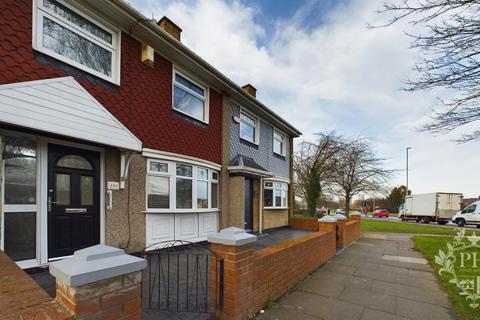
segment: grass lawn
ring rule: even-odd
[[[369,219],[362,219],[361,223],[361,227],[362,231],[381,232],[402,233],[421,234],[444,235],[455,235],[456,233],[455,228],[443,227],[436,226],[430,225],[401,222],[385,221]],[[466,234],[470,234],[473,231],[469,230]]]
[[[454,283],[448,283],[452,276],[450,273],[443,273],[439,276],[438,271],[441,267],[439,264],[435,263],[435,255],[438,255],[440,248],[443,252],[447,252],[447,243],[453,243],[453,237],[446,236],[442,237],[414,236],[413,239],[414,240],[416,249],[422,253],[434,269],[437,276],[447,291],[450,299],[453,303],[455,309],[460,319],[480,319],[480,307],[474,309],[468,305],[472,302],[467,302],[464,296],[459,295],[459,291]],[[458,267],[459,262],[455,263],[457,275],[458,278],[465,276],[469,277],[476,276],[480,276],[480,271],[474,271],[469,274],[463,269]]]

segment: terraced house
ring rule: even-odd
[[[181,29],[166,17],[157,22],[148,19],[123,1],[67,0],[5,0],[0,2],[0,110],[1,172],[0,248],[24,268],[35,267],[70,255],[76,250],[96,244],[103,243],[135,251],[155,248],[158,243],[168,240],[202,241],[223,227],[238,226],[254,231],[287,225],[293,197],[291,191],[292,171],[291,166],[292,140],[301,133],[256,99],[253,86],[241,88],[181,43]]]

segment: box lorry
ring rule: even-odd
[[[480,201],[476,201],[457,213],[452,217],[452,221],[458,225],[459,227],[463,227],[466,224],[476,225],[478,229],[479,227],[480,229]]]
[[[399,217],[402,221],[409,220],[413,220],[424,223],[436,222],[442,225],[446,224],[454,215],[454,214],[460,210],[463,198],[463,194],[459,193],[454,193],[434,192],[436,193],[420,194],[406,196],[403,208],[400,212]]]

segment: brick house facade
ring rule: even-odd
[[[0,143],[2,149],[0,174],[2,178],[0,221],[0,247],[24,268],[42,265],[93,244],[104,243],[134,251],[154,248],[159,242],[173,240],[201,241],[219,229],[223,204],[228,197],[222,181],[225,146],[225,105],[231,98],[259,114],[269,122],[298,133],[295,129],[183,45],[180,40],[181,30],[165,17],[157,24],[147,19],[127,4],[121,1],[7,0],[0,3]],[[84,54],[68,49],[73,48],[86,48]]]

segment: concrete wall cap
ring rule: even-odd
[[[334,217],[338,220],[345,220],[348,218],[344,215],[340,214],[336,214]]]
[[[253,242],[257,241],[257,236],[248,233],[243,229],[235,227],[228,227],[230,228],[223,229],[218,233],[208,236],[208,242],[221,244],[233,246],[239,246]]]
[[[333,223],[337,221],[338,220],[334,217],[327,215],[325,216],[321,217],[323,218],[318,219],[319,222],[326,222]]]
[[[72,257],[51,263],[49,266],[50,273],[59,281],[69,286],[79,286],[122,275],[141,270],[147,266],[146,260],[141,258],[135,257],[127,254],[121,249],[100,244],[91,247],[76,251]]]

